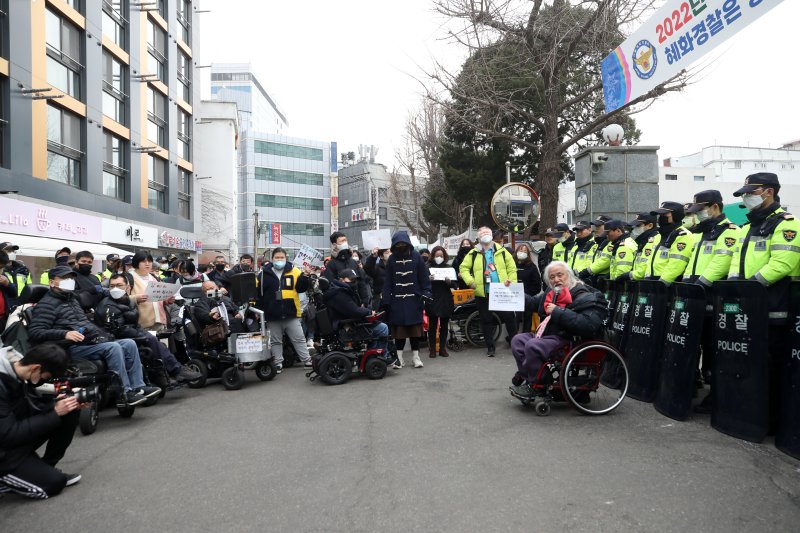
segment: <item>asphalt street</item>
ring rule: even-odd
[[[242,391],[225,391],[218,382],[202,390],[176,390],[154,407],[138,409],[130,421],[117,417],[115,410],[103,410],[98,431],[89,437],[78,434],[60,468],[83,474],[83,481],[52,500],[36,502],[9,495],[0,500],[0,531],[116,532],[191,531],[275,531],[300,532],[417,531],[797,531],[800,520],[800,463],[776,450],[771,440],[757,446],[713,431],[706,416],[680,423],[659,415],[652,406],[628,398],[612,415],[585,417],[565,404],[555,405],[549,417],[540,417],[511,397],[507,390],[515,365],[507,349],[490,360],[474,349],[443,359],[424,359],[425,369],[404,368],[377,382],[359,378],[337,387],[307,381],[303,368],[287,369],[272,382],[262,384],[251,371]]]

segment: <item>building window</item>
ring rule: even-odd
[[[155,0],[156,5],[158,14],[165,20],[167,20],[167,6],[168,0]]]
[[[178,194],[178,202],[179,216],[186,219],[191,219],[191,182],[192,174],[184,169],[179,169],[178,174],[179,189]]]
[[[314,236],[321,237],[326,235],[324,224],[282,223],[281,223],[281,232],[286,235],[303,236]]]
[[[179,156],[187,161],[191,161],[191,116],[180,109],[178,111],[178,130],[177,135],[179,143]]]
[[[179,82],[179,94],[184,102],[191,104],[191,62],[190,58],[180,51],[178,54],[178,71],[177,75]]]
[[[121,124],[126,124],[126,119],[125,113],[127,98],[127,73],[126,66],[121,63],[108,52],[103,50],[103,95],[102,106],[103,114]]]
[[[84,66],[80,63],[82,55],[81,30],[48,8],[46,14],[47,82],[52,86],[77,99],[81,99],[81,74]]]
[[[103,163],[103,194],[117,199],[122,201],[126,201],[126,184],[128,173],[127,157],[125,152],[126,144],[124,140],[107,131],[104,132],[105,140],[105,147]]]
[[[5,40],[8,38],[9,30],[8,23],[9,25],[8,8],[8,0],[0,0],[0,57],[8,59],[8,45]]]
[[[150,74],[156,75],[161,82],[167,83],[166,75],[167,73],[167,62],[166,33],[153,21],[148,19],[148,70]]]
[[[323,211],[323,200],[310,198],[298,197],[280,196],[274,195],[256,194],[256,207],[262,207],[283,208],[304,210]]]
[[[52,105],[48,105],[47,122],[47,175],[48,179],[77,187],[81,187],[81,162],[83,154],[82,149],[82,119],[76,115]]]
[[[703,182],[705,181],[705,177],[704,176],[700,176],[696,175],[693,177],[695,182]]]
[[[178,0],[177,18],[178,22],[181,27],[181,37],[185,44],[191,46],[191,0]]]
[[[665,177],[666,180],[671,181],[677,181],[677,175],[675,174],[666,174]]]
[[[277,143],[262,141],[255,141],[255,152],[264,154],[281,156],[304,159],[319,161],[323,161],[323,151],[320,149]]]
[[[148,87],[148,119],[147,138],[158,145],[164,147],[167,145],[166,140],[166,112],[167,108],[166,97],[158,91],[152,87]]]
[[[782,170],[793,170],[795,167],[795,165],[791,163],[783,163],[781,166]]]
[[[167,171],[167,161],[153,155],[149,155],[148,168],[148,208],[166,213]]]
[[[65,3],[80,13],[84,13],[81,10],[82,4],[81,0],[64,0]]]
[[[9,80],[4,76],[0,76],[0,167],[8,167],[7,154],[7,149],[6,145],[8,136],[8,116],[7,111],[9,103]]]
[[[729,163],[730,167],[728,168],[737,169],[741,169],[741,160],[734,160]]]
[[[124,49],[126,48],[126,30],[128,22],[124,15],[127,11],[127,0],[103,0],[102,7],[102,33],[111,40],[118,46]]]
[[[269,181],[291,183],[303,185],[318,186],[323,186],[323,175],[319,174],[295,171],[275,169],[269,168],[255,167],[255,178],[258,180],[265,180]]]

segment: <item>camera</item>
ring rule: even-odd
[[[70,380],[55,381],[54,385],[56,396],[63,394],[67,396],[74,396],[79,403],[88,403],[97,401],[99,398],[99,389],[92,378],[77,378]]]

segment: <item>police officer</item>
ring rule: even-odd
[[[721,194],[718,190],[705,190],[694,195],[693,202],[685,207],[686,214],[695,216],[698,222],[690,229],[697,236],[689,263],[683,275],[683,282],[700,284],[708,290],[715,281],[724,280],[727,276],[737,240],[738,226],[730,222],[723,213],[724,206]],[[713,342],[713,328],[712,315],[706,313],[701,336],[702,364],[701,372],[707,384],[711,384],[715,348]],[[695,408],[696,412],[706,414],[711,413],[713,397],[710,393]],[[709,303],[711,294],[707,292]]]
[[[604,226],[609,240],[608,250],[611,257],[609,268],[609,276],[611,280],[621,279],[625,279],[627,274],[632,270],[634,258],[637,251],[637,246],[635,242],[625,231],[623,222],[619,220],[614,219],[606,222]]]
[[[571,262],[575,240],[575,238],[568,225],[564,223],[559,223],[554,228],[555,232],[558,232],[558,240],[553,249],[553,261],[562,261],[569,264]]]
[[[588,221],[580,221],[572,228],[575,233],[575,246],[571,257],[570,265],[574,272],[579,272],[590,266],[594,256],[594,251],[597,245],[593,237],[592,226]]]
[[[651,215],[650,212],[641,212],[630,223],[633,228],[631,235],[637,246],[637,251],[634,261],[634,265],[629,277],[630,279],[641,280],[645,278],[648,265],[651,261],[653,252],[660,241],[660,237],[658,230],[655,226],[657,219],[655,215]]]
[[[779,373],[788,355],[788,330],[789,293],[788,286],[792,276],[800,275],[800,223],[795,217],[781,209],[778,194],[781,185],[775,173],[756,173],[747,177],[743,187],[734,192],[734,196],[742,198],[744,206],[748,211],[748,222],[739,230],[738,239],[730,265],[729,279],[756,280],[767,288],[769,315],[769,328],[768,341],[770,380],[770,411],[772,426],[777,419],[779,400]]]
[[[32,282],[29,269],[22,262],[17,260],[16,257],[19,246],[9,242],[1,242],[0,249],[6,252],[9,258],[9,264],[6,270],[14,285],[17,297],[22,291],[27,284]]]
[[[589,282],[595,286],[599,278],[603,278],[607,279],[609,277],[611,260],[611,255],[608,247],[610,242],[606,231],[605,224],[612,219],[604,215],[600,215],[597,219],[591,222],[595,229],[595,240],[597,244],[593,258],[589,266],[579,271],[579,277],[584,281]]]
[[[660,279],[665,282],[670,283],[681,278],[689,262],[695,238],[691,231],[684,226],[685,211],[682,204],[670,201],[661,202],[660,207],[650,213],[658,216],[658,230],[661,238],[655,250],[654,256],[646,273],[647,277],[651,279]]]

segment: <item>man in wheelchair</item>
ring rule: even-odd
[[[349,326],[348,322],[377,315],[374,311],[362,305],[358,290],[358,276],[353,269],[344,269],[339,272],[339,279],[332,281],[331,285],[324,295],[324,301],[330,313],[333,328],[337,331],[346,331]],[[382,348],[386,354],[388,343],[389,328],[385,323],[377,320],[369,326],[374,340],[370,342],[369,348]]]
[[[607,312],[607,303],[600,292],[580,281],[564,261],[553,261],[545,269],[543,277],[549,289],[533,297],[526,297],[526,307],[538,312],[543,319],[536,331],[517,334],[512,340],[512,351],[519,369],[512,380],[511,391],[513,395],[522,398],[531,398],[535,396],[534,387],[540,368],[552,357],[556,355],[576,337],[591,338],[598,336]]]

